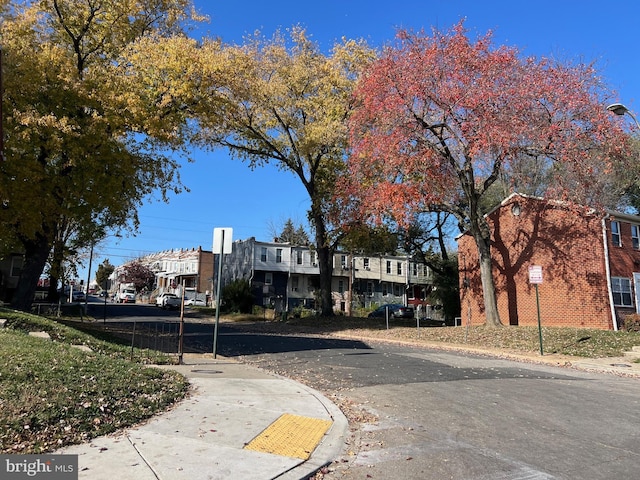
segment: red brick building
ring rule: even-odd
[[[486,216],[492,232],[492,260],[499,314],[503,324],[537,326],[537,309],[535,285],[530,282],[529,266],[542,266],[542,283],[538,284],[541,322],[543,326],[563,326],[618,330],[625,315],[639,311],[638,288],[640,281],[640,217],[612,212],[604,213],[583,209],[560,202],[513,194]],[[484,306],[476,245],[469,233],[458,237],[461,295],[462,323],[485,324]]]

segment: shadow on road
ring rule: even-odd
[[[224,356],[247,356],[268,353],[281,353],[301,351],[337,349],[352,350],[366,350],[371,348],[363,341],[312,337],[308,336],[263,334],[259,333],[246,333],[226,325],[220,325],[218,333],[217,353]],[[125,322],[111,321],[104,324],[97,323],[83,328],[97,334],[115,339],[120,343],[169,353],[179,353],[180,321],[174,319],[165,321],[129,321]],[[214,325],[209,323],[184,323],[182,353],[213,353]]]
[[[228,328],[218,337],[218,353],[227,356],[256,355],[268,353],[282,353],[300,351],[339,349],[350,350],[365,350],[371,348],[365,343],[358,340],[348,340],[286,335],[266,335],[236,332]]]

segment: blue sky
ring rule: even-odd
[[[242,2],[195,0],[196,7],[210,18],[210,22],[194,34],[221,37],[226,43],[242,43],[244,36],[258,30],[269,37],[277,28],[283,30],[294,25],[302,25],[323,50],[328,51],[336,40],[342,37],[366,39],[371,46],[380,47],[392,41],[397,28],[447,30],[462,18],[473,36],[493,31],[495,45],[504,44],[517,47],[524,55],[545,56],[570,61],[595,62],[611,87],[619,93],[616,99],[640,114],[640,2],[636,0],[611,0],[607,2],[588,0],[445,0],[431,1],[329,0],[313,2],[282,0],[246,0]],[[140,230],[136,237],[109,240],[95,250],[92,277],[98,264],[107,257],[114,266],[148,253],[175,248],[211,248],[213,227],[232,227],[234,240],[254,237],[268,242],[273,224],[279,229],[288,218],[306,226],[307,195],[297,178],[270,165],[251,171],[245,163],[230,158],[224,150],[212,152],[194,152],[195,163],[184,165],[181,172],[183,183],[192,191],[171,197],[169,205],[153,199],[140,209]],[[80,271],[80,278],[87,279],[87,268]]]

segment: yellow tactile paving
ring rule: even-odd
[[[245,449],[307,460],[333,422],[329,420],[325,420],[289,414],[283,414],[260,434],[244,447]]]

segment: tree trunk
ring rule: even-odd
[[[478,231],[474,236],[478,250],[481,281],[482,285],[486,320],[486,325],[493,326],[498,326],[502,325],[498,311],[494,280],[492,274],[492,263],[490,247],[490,238],[487,238]]]
[[[63,277],[63,271],[62,267],[64,259],[64,244],[59,240],[54,242],[51,251],[51,262],[49,279],[50,279],[47,298],[48,302],[57,302],[60,297],[58,290],[58,283]]]
[[[332,293],[331,289],[333,265],[332,258],[332,251],[327,245],[317,247],[318,253],[318,262],[320,274],[320,312],[322,316],[329,317],[334,315]]]
[[[329,317],[334,315],[332,294],[333,250],[329,245],[327,237],[325,221],[320,208],[312,205],[311,212],[311,216],[314,226],[315,232],[316,246],[318,257],[320,294],[320,313],[322,316]]]
[[[25,261],[18,283],[17,288],[12,299],[11,306],[15,309],[23,311],[30,311],[36,291],[38,281],[44,269],[51,247],[50,243],[45,235],[37,235],[35,239],[22,242],[25,256]]]

